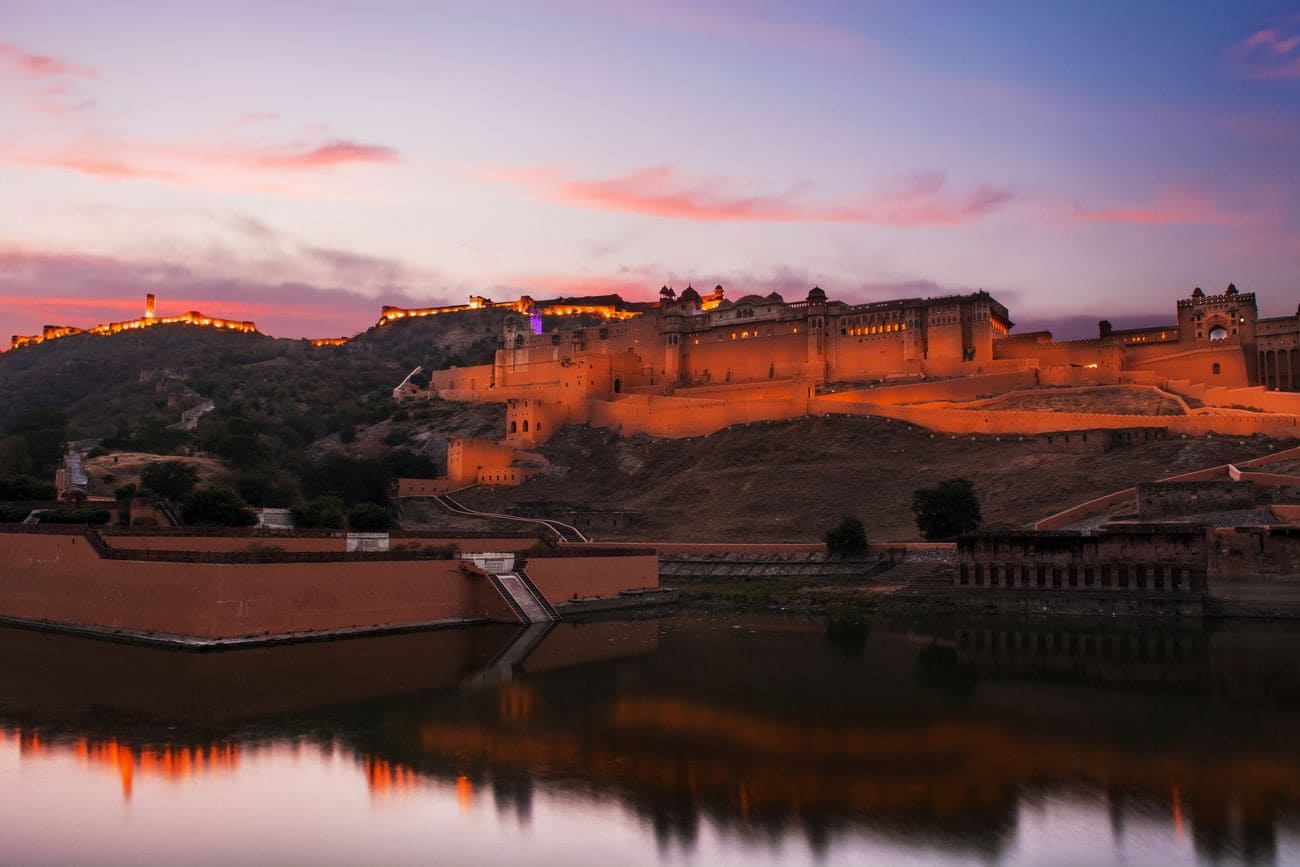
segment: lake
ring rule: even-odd
[[[1116,624],[1000,620],[849,620],[683,612],[655,618],[560,624],[528,631],[496,626],[201,654],[170,651],[18,629],[0,629],[0,858],[9,863],[107,863],[874,864],[1300,863],[1300,631],[1286,623]]]

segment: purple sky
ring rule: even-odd
[[[816,282],[833,297],[861,300],[986,288],[1007,304],[1022,327],[1056,323],[1063,337],[1088,332],[1099,317],[1119,325],[1172,320],[1174,298],[1231,282],[1258,293],[1266,316],[1295,311],[1300,274],[1300,2],[878,3],[496,2],[0,2],[0,335],[139,316],[146,291],[158,293],[160,316],[191,309],[256,322],[275,336],[349,335],[374,323],[381,304],[461,303],[471,292],[501,298],[618,291],[630,298],[654,298],[661,283],[802,294]]]

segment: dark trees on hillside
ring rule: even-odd
[[[864,553],[868,548],[868,540],[863,523],[858,517],[846,515],[842,519],[840,523],[826,532],[823,538],[829,553],[852,556]]]
[[[141,485],[158,496],[169,500],[180,501],[194,489],[199,479],[197,470],[191,465],[183,461],[165,461],[147,466],[140,474]]]
[[[26,502],[54,500],[56,493],[54,485],[26,475],[15,475],[0,479],[0,501],[15,501]]]
[[[186,524],[202,526],[224,526],[231,527],[252,526],[257,523],[257,517],[246,505],[235,490],[225,486],[210,486],[194,490],[185,498],[182,508],[182,518]]]
[[[918,528],[925,539],[931,541],[946,540],[977,529],[982,519],[980,506],[971,481],[966,478],[944,480],[934,488],[917,490],[914,494],[912,505]]]

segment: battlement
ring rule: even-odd
[[[109,335],[161,325],[180,324],[221,329],[245,333],[253,333],[257,330],[254,322],[234,320],[208,316],[198,311],[191,310],[176,316],[157,318],[155,311],[155,295],[149,294],[146,298],[145,315],[140,318],[118,322],[102,323],[86,330],[71,326],[46,325],[40,335],[12,335],[11,340],[11,350],[73,335],[84,334]]]

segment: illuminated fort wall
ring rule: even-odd
[[[247,333],[257,332],[253,321],[240,321],[208,316],[198,311],[189,311],[175,316],[158,318],[155,314],[155,296],[149,293],[146,297],[145,316],[136,319],[100,324],[85,330],[70,326],[46,325],[40,335],[14,335],[11,339],[11,350],[68,336],[85,333],[101,335],[108,335],[160,325],[181,324]]]

